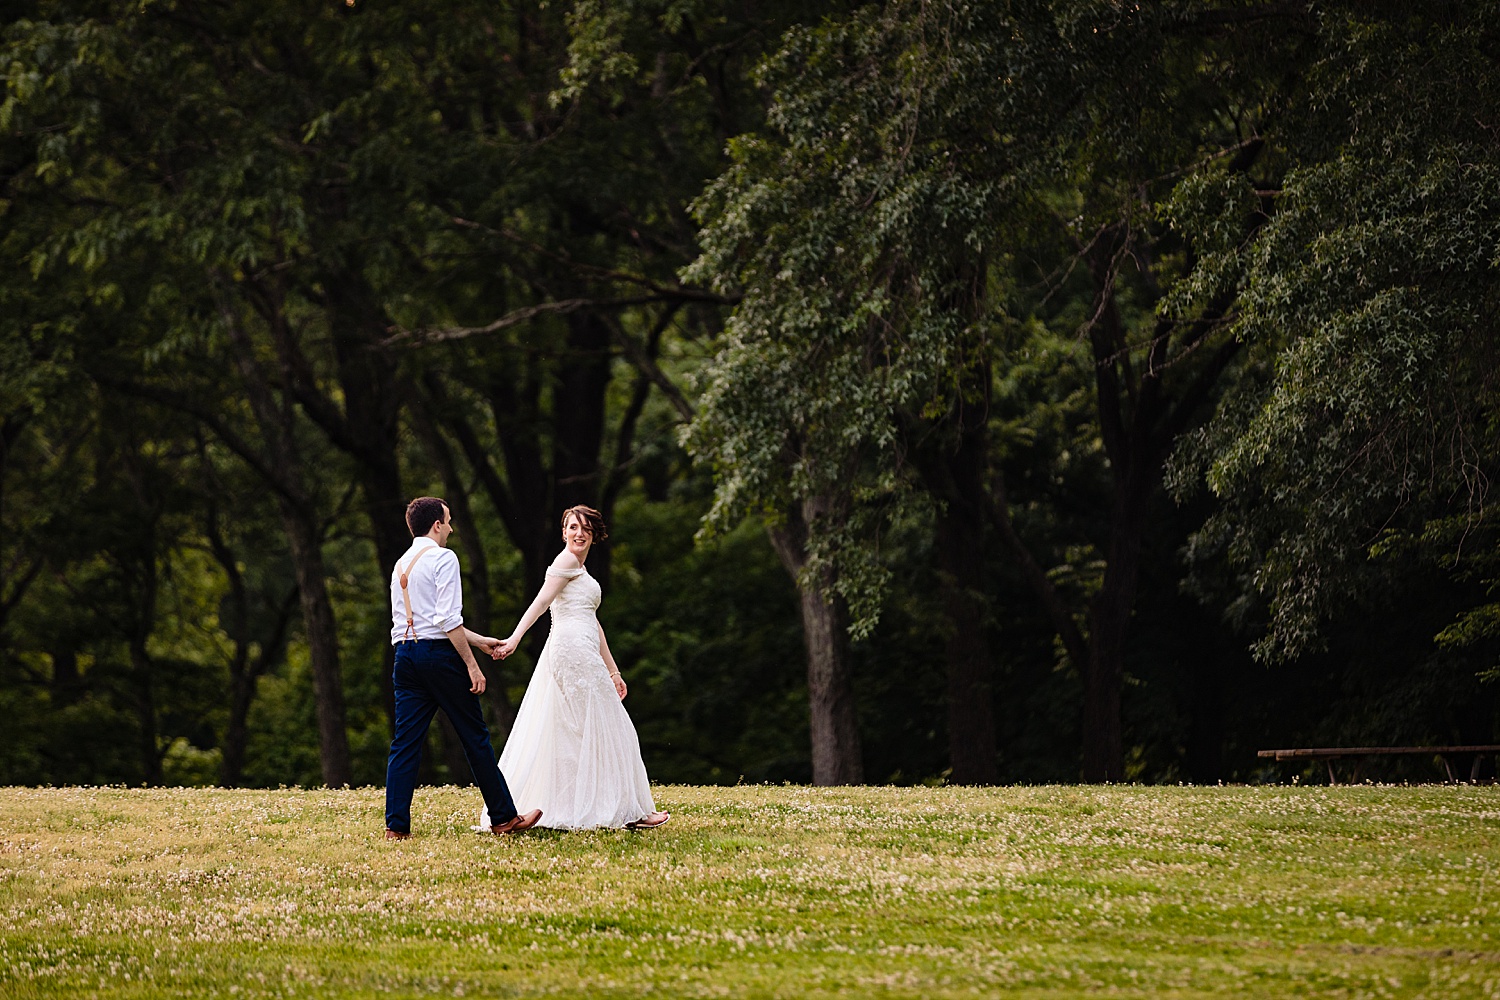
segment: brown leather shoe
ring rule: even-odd
[[[542,811],[538,808],[528,813],[519,815],[504,823],[491,825],[491,833],[498,835],[516,833],[528,830],[535,826],[542,816]]]
[[[390,840],[403,840],[412,838],[410,833],[404,833],[390,829],[385,830],[385,839]]]

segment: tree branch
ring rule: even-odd
[[[1294,0],[1278,3],[1266,3],[1259,6],[1225,10],[1202,11],[1198,13],[1184,16],[1180,23],[1183,30],[1208,30],[1277,19],[1288,19],[1304,25],[1308,31],[1314,30],[1315,25],[1307,3]]]
[[[615,299],[592,299],[578,298],[542,303],[513,310],[488,325],[477,327],[448,327],[413,330],[398,328],[381,344],[395,346],[403,343],[419,346],[427,344],[465,339],[473,336],[487,334],[524,323],[543,315],[565,315],[581,309],[612,310],[670,300],[670,296],[650,295]]]
[[[457,414],[444,386],[436,373],[429,371],[423,376],[423,383],[434,405],[431,409],[438,421],[447,427],[459,444],[460,448],[513,537],[523,530],[520,511],[508,487],[495,468],[469,421]]]
[[[660,317],[656,326],[648,335],[648,350],[644,351],[625,331],[622,325],[612,316],[604,316],[604,321],[610,326],[615,340],[626,357],[641,375],[662,391],[684,421],[691,420],[694,415],[694,408],[681,391],[661,369],[656,362],[655,344],[682,304],[677,302]]]
[[[662,298],[722,305],[734,305],[740,301],[741,296],[725,296],[689,286],[662,284],[644,276],[576,261],[565,254],[551,250],[504,228],[496,229],[455,216],[452,221],[458,226],[496,236],[522,245],[542,256],[581,274],[594,278],[623,282],[645,288]]]
[[[283,368],[285,387],[310,419],[324,431],[334,445],[349,454],[364,458],[344,415],[328,396],[317,388],[317,377],[309,360],[297,342],[278,297],[252,277],[243,282],[251,294],[247,296],[270,330]]]
[[[1200,370],[1169,413],[1162,427],[1161,440],[1167,448],[1185,429],[1195,413],[1208,399],[1213,387],[1242,345],[1238,339],[1230,339],[1218,349],[1205,367]]]
[[[1088,335],[1094,358],[1096,393],[1103,441],[1117,478],[1123,474],[1126,457],[1127,435],[1123,410],[1122,385],[1118,366],[1123,363],[1127,376],[1131,371],[1124,331],[1114,301],[1113,288],[1120,261],[1128,249],[1128,240],[1122,240],[1119,246],[1111,250],[1106,258],[1101,247],[1096,249],[1090,264],[1098,287],[1096,308],[1083,330]],[[1136,397],[1134,387],[1127,379],[1123,387],[1133,402]]]
[[[1003,477],[997,475],[986,498],[986,512],[988,519],[1016,560],[1024,578],[1035,594],[1052,623],[1070,658],[1078,669],[1085,670],[1089,662],[1087,643],[1057,589],[1017,532],[1010,518]]]
[[[8,619],[9,614],[20,601],[36,578],[45,563],[45,557],[39,556],[34,558],[28,568],[19,578],[0,602],[0,623]]]
[[[662,336],[681,305],[676,303],[665,310],[648,333],[644,351],[631,358],[638,369],[630,400],[622,417],[616,444],[615,458],[600,492],[604,511],[608,514],[624,481],[621,474],[630,464],[633,459],[635,429],[653,384],[658,384],[647,370],[665,378],[655,363]],[[611,327],[617,338],[624,339],[627,356],[638,349],[618,324],[610,323]],[[669,393],[668,398],[687,406],[686,401],[679,396],[675,400]]]
[[[259,452],[230,428],[217,414],[181,393],[160,387],[144,385],[101,373],[94,373],[92,377],[101,385],[133,397],[147,400],[194,417],[210,430],[233,452],[246,462],[277,494],[294,503],[301,503],[302,499],[281,480]]]

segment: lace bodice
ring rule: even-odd
[[[558,683],[573,688],[602,684],[608,685],[607,670],[600,655],[598,628],[595,612],[601,600],[601,587],[584,569],[568,570],[548,568],[548,577],[562,577],[568,581],[549,606],[551,625],[547,644],[554,652],[555,675]]]
[[[546,572],[547,577],[563,578],[568,581],[549,606],[553,631],[585,625],[597,641],[595,613],[601,601],[602,593],[599,583],[583,568],[572,570],[549,567]]]

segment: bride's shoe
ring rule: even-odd
[[[665,811],[658,811],[636,821],[626,824],[626,829],[635,830],[653,829],[665,824],[670,818],[670,813]]]
[[[520,814],[501,824],[496,824],[491,827],[491,833],[498,835],[516,833],[528,830],[535,826],[542,816],[542,810],[535,809],[525,814]]]

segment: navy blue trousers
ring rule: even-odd
[[[493,823],[503,823],[518,814],[507,785],[499,770],[477,695],[470,691],[471,683],[464,662],[450,641],[446,639],[407,641],[396,644],[393,674],[395,701],[395,733],[391,744],[386,783],[386,823],[388,830],[410,833],[410,807],[416,784],[422,746],[435,712],[442,708],[458,734],[465,755]]]

